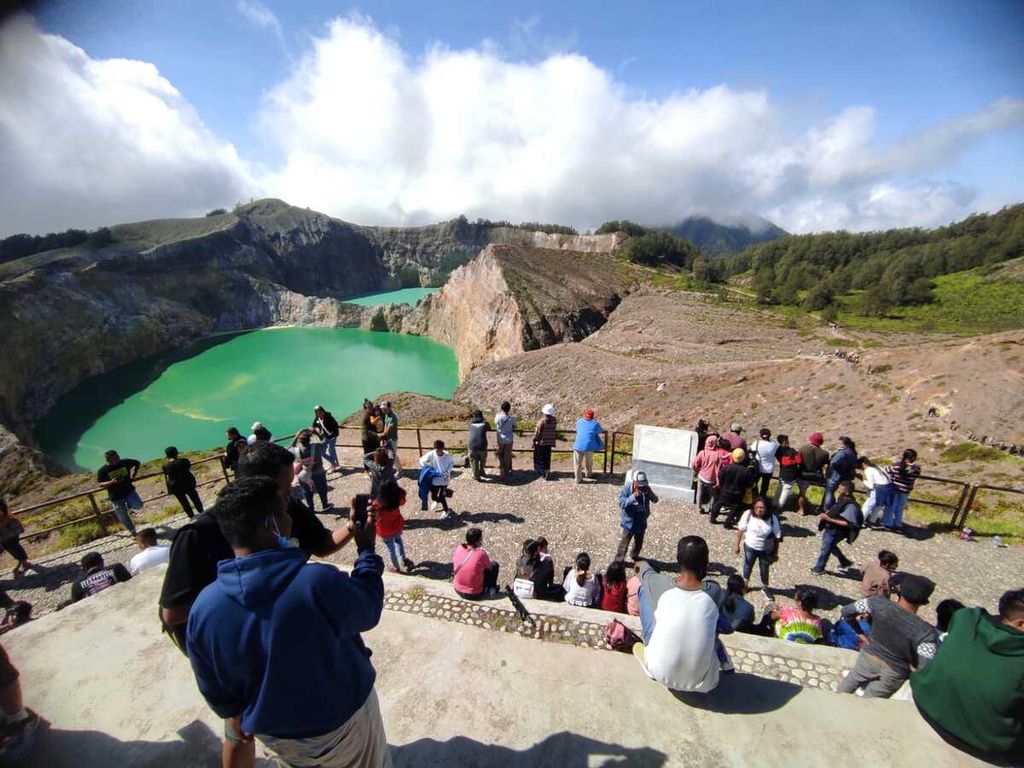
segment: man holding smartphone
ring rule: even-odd
[[[217,579],[202,591],[188,616],[187,649],[199,689],[213,710],[225,720],[224,766],[253,766],[256,738],[288,765],[390,767],[391,760],[374,685],[376,674],[360,634],[377,626],[384,606],[383,561],[375,552],[375,511],[352,498],[349,526],[359,552],[350,575],[329,564],[309,564],[307,554],[290,545],[291,519],[275,481],[264,477],[244,478],[222,490],[216,504],[217,521],[236,557],[219,563]]]

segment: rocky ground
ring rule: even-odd
[[[502,566],[502,583],[511,582],[514,563],[524,539],[547,536],[559,572],[581,551],[589,551],[596,568],[603,569],[613,556],[618,538],[617,493],[621,476],[576,485],[567,469],[551,481],[536,480],[531,472],[519,470],[507,485],[494,480],[477,483],[464,471],[453,481],[455,518],[450,520],[420,511],[413,478],[409,474],[401,481],[409,492],[405,544],[409,556],[417,563],[414,574],[440,580],[450,579],[452,551],[472,525],[483,528],[486,549]],[[931,605],[924,609],[925,618],[933,619],[936,603],[949,596],[993,610],[1000,594],[1009,588],[1019,588],[1024,570],[1024,549],[1017,547],[997,548],[987,541],[965,542],[950,534],[935,534],[923,527],[910,527],[907,537],[866,530],[852,548],[845,547],[860,568],[870,562],[881,547],[898,553],[902,570],[927,575],[939,584]],[[779,562],[772,568],[772,588],[783,602],[799,584],[813,584],[819,591],[824,614],[835,617],[838,606],[859,596],[859,580],[832,572],[820,577],[808,573],[820,546],[814,519],[790,513],[784,517],[785,540]],[[643,554],[661,567],[671,569],[676,541],[684,534],[702,534],[710,543],[714,575],[723,579],[741,566],[740,556],[734,555],[735,533],[710,524],[692,505],[665,499],[654,507]],[[126,562],[134,552],[134,545],[125,533],[39,560],[46,570],[40,574],[33,573],[14,583],[7,574],[0,584],[13,598],[30,600],[43,613],[68,599],[78,560],[85,551],[102,551],[108,561]],[[331,500],[338,506],[368,486],[362,474],[348,472],[332,476]],[[179,516],[165,521],[158,527],[162,537],[168,538],[185,517]],[[349,563],[354,552],[346,549],[333,559]],[[334,515],[321,517],[328,526],[340,524]],[[516,458],[516,466],[528,466],[528,454]],[[750,596],[758,607],[765,601],[756,591]],[[760,587],[755,570],[751,587]]]

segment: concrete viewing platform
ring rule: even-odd
[[[467,604],[441,582],[386,576],[387,606],[379,627],[365,636],[371,648],[384,720],[395,766],[655,766],[804,765],[845,764],[852,756],[865,765],[965,766],[982,764],[946,745],[921,719],[912,703],[865,699],[828,692],[853,655],[836,649],[799,647],[773,639],[733,635],[726,638],[739,670],[705,698],[684,702],[646,678],[631,655],[602,650],[603,640],[588,630],[605,622],[610,614],[530,601],[527,607],[539,613],[536,628],[520,628],[507,600]],[[162,566],[61,611],[52,613],[3,637],[3,644],[20,673],[26,702],[51,724],[41,731],[27,766],[205,767],[218,765],[222,724],[199,696],[188,661],[161,633],[155,608],[163,574]],[[261,756],[256,765],[271,766],[274,762]]]

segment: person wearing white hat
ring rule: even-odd
[[[546,480],[550,480],[551,460],[551,455],[557,439],[557,422],[555,408],[550,402],[542,407],[542,416],[536,425],[533,439],[534,455],[534,470]]]
[[[251,428],[252,432],[247,439],[247,444],[251,445],[261,440],[269,443],[273,437],[271,433],[261,422],[257,421],[253,423]]]

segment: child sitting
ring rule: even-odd
[[[754,622],[754,609],[751,603],[744,598],[746,590],[746,583],[740,574],[732,574],[727,580],[727,591],[724,603],[721,610],[723,614],[728,620],[733,630],[740,632],[749,632]]]
[[[772,603],[770,611],[771,619],[775,621],[775,634],[781,639],[804,644],[823,643],[824,635],[822,620],[813,613],[818,605],[818,595],[812,588],[800,586],[795,589],[794,600],[797,605],[777,608]]]
[[[627,591],[627,585],[625,565],[622,561],[613,561],[608,567],[603,577],[599,577],[599,584],[601,591],[600,609],[604,610],[622,613],[626,613]]]
[[[399,509],[406,501],[406,492],[393,480],[380,485],[378,498],[372,502],[377,509],[376,534],[383,540],[393,565],[387,570],[393,573],[401,572],[400,563],[410,570],[416,566],[414,562],[406,556],[402,534],[404,527],[404,519]]]
[[[638,594],[642,583],[639,575],[640,565],[639,561],[633,564],[633,573],[627,582],[627,614],[634,616],[640,616],[639,599]]]
[[[563,585],[565,592],[565,602],[571,605],[586,607],[594,607],[599,604],[600,594],[600,587],[595,577],[588,573],[592,563],[589,556],[586,552],[582,552],[577,555],[574,568],[570,568],[566,573]]]
[[[883,597],[889,597],[891,589],[891,582],[893,574],[898,568],[898,557],[893,553],[884,549],[878,552],[877,561],[867,566],[864,571],[861,588],[862,597],[878,596]]]

